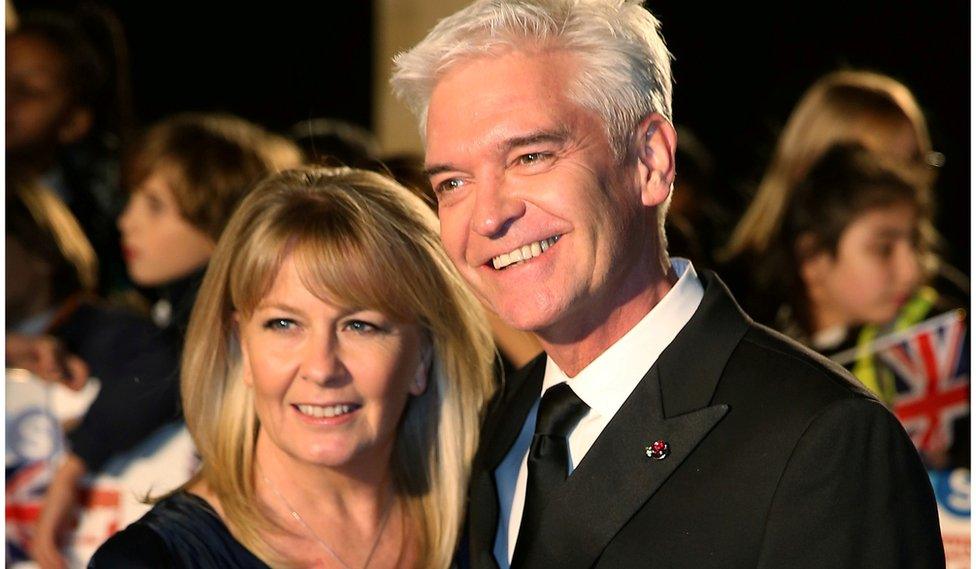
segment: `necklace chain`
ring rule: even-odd
[[[263,472],[261,474],[264,481],[272,491],[286,507],[293,518],[302,525],[306,532],[332,556],[340,565],[346,569],[352,569],[344,560],[340,558],[336,551],[310,527],[302,517],[290,504],[284,496],[280,493]],[[393,496],[391,495],[386,506],[382,521],[373,542],[362,568],[367,569],[376,550],[381,537],[383,534],[392,509]]]

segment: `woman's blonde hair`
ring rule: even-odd
[[[912,129],[915,146],[910,162],[920,164],[927,160],[932,149],[925,118],[915,98],[907,87],[893,78],[873,72],[854,70],[844,70],[827,74],[811,86],[794,109],[779,138],[771,161],[752,201],[733,232],[729,243],[719,256],[727,260],[744,255],[762,255],[779,230],[791,192],[813,165],[828,149],[837,144],[861,143],[876,151],[868,138],[873,133],[875,139],[892,140],[905,125]]]
[[[493,387],[492,370],[495,352],[483,311],[448,258],[439,241],[436,217],[418,197],[386,177],[363,170],[311,168],[283,172],[263,181],[246,197],[231,219],[214,252],[191,317],[181,373],[182,402],[186,421],[202,458],[201,477],[218,498],[230,530],[248,548],[268,563],[281,564],[282,558],[263,540],[261,529],[272,529],[257,506],[253,481],[255,444],[259,426],[250,391],[242,381],[239,343],[234,324],[235,310],[246,318],[270,288],[286,255],[293,254],[305,285],[319,297],[340,305],[380,310],[402,321],[419,323],[434,350],[426,393],[410,399],[399,426],[392,464],[395,486],[411,517],[420,553],[420,567],[448,567],[454,552],[463,518],[469,468],[478,440],[479,413]]]

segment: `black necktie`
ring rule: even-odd
[[[513,560],[537,536],[540,515],[552,494],[567,479],[569,463],[567,434],[590,409],[566,383],[560,383],[549,388],[542,397],[532,442],[527,459],[528,473],[524,507]]]

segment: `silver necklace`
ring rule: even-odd
[[[321,545],[323,549],[345,569],[352,569],[346,562],[342,560],[332,547],[313,530],[275,487],[262,471],[261,475],[264,481],[272,491],[286,507],[292,517],[303,526],[306,531],[315,541]],[[392,493],[385,508],[385,512],[378,531],[364,563],[361,569],[367,569],[369,565],[377,547],[391,513],[393,502],[393,495]]]

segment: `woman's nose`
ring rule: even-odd
[[[340,378],[346,373],[334,341],[330,339],[310,338],[303,351],[300,373],[300,378],[320,385],[324,385],[335,379]]]

